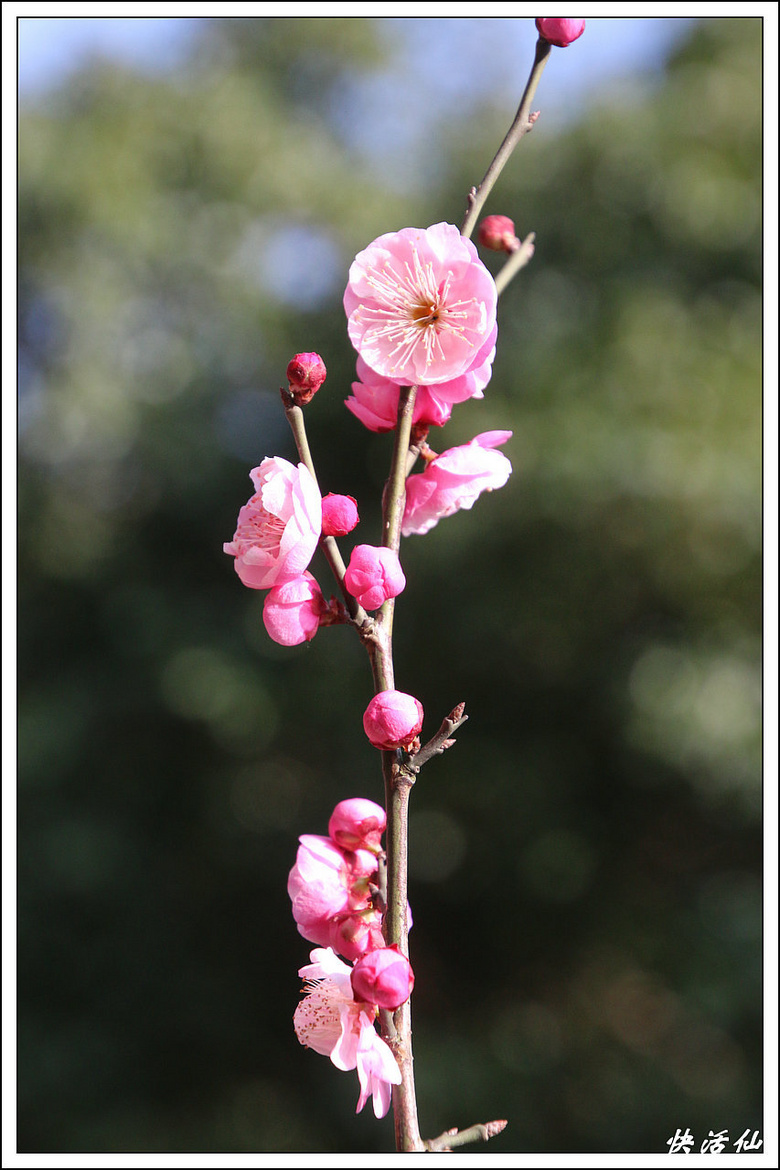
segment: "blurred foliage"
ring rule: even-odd
[[[300,832],[325,832],[331,806],[346,795],[382,796],[379,761],[359,726],[371,683],[364,652],[348,628],[326,629],[308,647],[283,651],[264,635],[260,595],[243,590],[221,549],[250,490],[248,470],[268,454],[294,455],[276,392],[291,354],[320,351],[330,373],[307,418],[322,489],[353,494],[361,504],[360,540],[377,540],[377,500],[391,451],[389,437],[368,435],[342,407],[355,369],[339,301],[353,253],[384,231],[458,218],[514,111],[483,101],[426,137],[418,162],[432,177],[404,192],[349,140],[349,79],[392,67],[401,46],[375,20],[210,20],[183,71],[152,78],[98,62],[19,113],[19,540],[19,1149],[23,1152],[368,1152],[392,1149],[392,1121],[354,1115],[358,1081],[297,1044],[290,1024],[309,947],[293,927],[285,887]],[[498,354],[485,400],[462,405],[435,447],[451,446],[489,428],[512,428],[510,484],[403,548],[409,585],[397,608],[396,666],[399,685],[421,697],[430,730],[462,698],[471,716],[454,749],[426,769],[413,795],[411,832],[416,1074],[423,1134],[506,1116],[494,1152],[663,1152],[674,1131],[762,1128],[760,675],[761,601],[761,20],[701,20],[655,86],[623,86],[555,135],[541,121],[509,165],[488,206],[538,234],[535,259],[502,297]],[[554,50],[537,103],[567,59]]]

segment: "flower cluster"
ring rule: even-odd
[[[401,385],[417,386],[413,417],[417,434],[426,434],[430,426],[445,426],[455,405],[482,396],[491,376],[496,347],[497,287],[470,240],[464,239],[453,225],[441,223],[424,230],[410,228],[380,236],[357,256],[351,267],[344,302],[350,338],[357,351],[357,376],[345,405],[370,430],[378,432],[395,430]],[[471,508],[481,492],[503,486],[512,470],[508,458],[489,449],[511,437],[511,431],[478,436],[470,443],[433,456],[424,473],[408,477],[402,535],[428,532],[439,520],[462,508]],[[519,246],[511,219],[491,215],[480,229],[480,241],[487,247],[513,251]]]
[[[378,881],[382,835],[387,824],[384,809],[365,798],[351,798],[338,803],[330,816],[328,836],[301,835],[296,861],[287,880],[293,915],[302,936],[320,946],[311,952],[311,964],[300,969],[305,993],[294,1014],[294,1027],[300,1043],[328,1056],[340,1070],[357,1069],[361,1090],[356,1111],[360,1111],[371,1094],[376,1117],[385,1116],[391,1100],[391,1085],[400,1083],[400,1071],[391,1051],[373,1027],[380,1008],[395,1010],[409,998],[415,979],[410,965],[396,946],[385,946]],[[354,963],[350,967],[338,954]]]

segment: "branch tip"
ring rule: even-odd
[[[473,1142],[482,1140],[486,1142],[503,1131],[509,1123],[504,1118],[487,1123],[478,1123],[460,1132],[457,1127],[447,1130],[436,1138],[424,1142],[424,1147],[427,1152],[450,1152],[455,1148]]]

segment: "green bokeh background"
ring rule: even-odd
[[[310,646],[285,651],[264,634],[261,595],[243,589],[221,550],[251,489],[247,471],[267,455],[295,456],[277,394],[290,355],[318,350],[330,375],[306,415],[322,489],[356,496],[363,520],[354,541],[378,542],[378,506],[391,440],[367,433],[342,406],[355,370],[340,302],[351,256],[383,231],[462,218],[466,190],[481,176],[515,109],[485,96],[436,123],[411,158],[417,182],[399,181],[391,151],[368,165],[346,133],[355,80],[383,71],[411,86],[399,49],[374,20],[209,20],[180,71],[154,77],[95,63],[20,112],[19,762],[19,1151],[24,1152],[368,1152],[392,1150],[392,1122],[354,1113],[358,1081],[297,1044],[290,1024],[309,947],[293,927],[285,885],[300,832],[324,833],[333,803],[351,794],[381,799],[380,761],[360,729],[371,681],[364,652],[349,628],[324,629]],[[491,1151],[664,1153],[677,1127],[739,1135],[762,1127],[761,528],[761,20],[699,20],[655,83],[614,88],[565,123],[538,124],[507,168],[488,206],[538,234],[536,256],[501,299],[497,361],[484,400],[463,404],[431,445],[441,450],[491,428],[512,429],[510,483],[401,550],[409,584],[396,609],[396,682],[422,699],[429,734],[460,699],[471,715],[448,756],[429,763],[411,797],[415,1052],[422,1134],[504,1116],[510,1123]],[[542,106],[567,58],[553,49],[536,104]],[[517,101],[532,56],[518,65]]]

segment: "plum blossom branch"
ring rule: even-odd
[[[531,115],[530,107],[545,65],[551,50],[551,44],[540,36],[536,45],[534,62],[517,112],[513,122],[479,186],[471,190],[468,197],[468,209],[461,228],[461,234],[467,238],[471,236],[482,208],[488,196],[510,156],[521,139],[532,127],[536,119]]]
[[[326,381],[325,363],[317,353],[298,353],[287,366],[288,388],[279,391],[300,458],[298,466],[271,456],[250,472],[255,494],[240,510],[234,539],[222,545],[246,587],[267,590],[262,621],[278,644],[294,646],[312,639],[320,625],[353,624],[369,655],[375,692],[362,718],[368,741],[381,752],[386,808],[360,797],[338,802],[328,825],[328,837],[303,834],[287,886],[298,931],[317,946],[299,972],[305,983],[293,1023],[300,1043],[326,1056],[342,1071],[356,1070],[360,1087],[357,1112],[372,1098],[375,1116],[383,1117],[393,1103],[398,1152],[448,1152],[474,1141],[487,1141],[507,1127],[505,1119],[451,1130],[425,1142],[420,1136],[413,1069],[410,997],[414,984],[408,945],[408,818],[410,794],[423,765],[455,744],[454,734],[467,719],[464,702],[456,705],[433,736],[420,748],[424,714],[420,700],[395,688],[392,640],[395,600],[407,583],[398,557],[402,537],[425,534],[443,518],[472,507],[480,495],[506,484],[512,464],[497,448],[511,439],[511,431],[491,430],[438,454],[427,445],[428,428],[448,422],[454,405],[481,396],[490,378],[497,340],[496,298],[533,255],[533,232],[521,244],[507,216],[489,216],[480,225],[479,244],[510,255],[494,280],[470,239],[482,207],[513,150],[539,117],[529,109],[552,44],[564,47],[581,35],[586,21],[546,17],[535,22],[540,35],[531,72],[514,121],[478,188],[471,188],[463,227],[443,223],[382,234],[354,258],[344,296],[348,335],[357,353],[357,378],[345,406],[370,430],[396,432],[382,503],[381,545],[354,545],[346,567],[336,542],[359,523],[357,502],[350,496],[320,493],[301,410]],[[308,566],[319,543],[344,598],[326,602]],[[418,457],[425,464],[422,474],[410,474]]]

